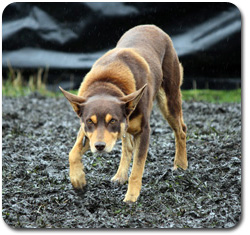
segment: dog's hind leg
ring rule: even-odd
[[[187,129],[185,123],[184,125],[182,110],[182,105],[181,92],[180,88],[182,81],[182,68],[177,58],[171,67],[163,67],[163,77],[164,75],[162,86],[157,94],[157,101],[161,111],[165,119],[167,120],[174,132],[175,136],[176,149],[174,163],[174,169],[180,167],[183,169],[187,169],[188,165],[186,149],[186,133]]]
[[[69,154],[70,175],[70,179],[72,184],[74,188],[81,189],[86,185],[85,174],[83,170],[84,169],[81,159],[82,161],[82,156],[89,148],[89,139],[87,138],[85,143],[83,147],[83,139],[85,135],[81,127],[80,129],[77,138],[77,139],[72,149]]]
[[[133,136],[128,133],[126,133],[125,136],[122,137],[122,153],[120,162],[118,170],[114,177],[110,181],[117,182],[120,184],[124,184],[128,179],[128,171],[130,164],[133,152]]]

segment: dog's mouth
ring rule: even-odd
[[[113,149],[109,150],[105,150],[105,149],[101,151],[100,150],[92,149],[91,150],[92,153],[104,154],[105,156],[106,153],[110,153],[112,150]]]

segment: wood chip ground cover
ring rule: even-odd
[[[83,192],[75,191],[70,184],[68,173],[68,153],[73,145],[79,128],[79,121],[64,98],[46,98],[35,93],[26,97],[12,98],[3,97],[2,112],[2,207],[2,215],[5,222],[12,227],[19,228],[232,228],[239,222],[241,215],[241,104],[214,104],[202,102],[183,102],[184,118],[188,128],[187,137],[187,148],[189,163],[189,167],[187,171],[180,170],[172,171],[174,155],[174,136],[169,126],[162,117],[157,107],[154,107],[151,117],[151,140],[144,174],[142,191],[137,203],[130,205],[122,203],[127,188],[127,184],[120,186],[112,184],[110,180],[117,170],[121,151],[121,142],[117,143],[112,153],[104,155],[94,155],[88,151],[83,157],[88,185]]]

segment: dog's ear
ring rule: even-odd
[[[121,98],[119,99],[126,104],[126,115],[128,116],[133,112],[140,100],[142,96],[147,85],[146,83],[143,87],[136,91],[128,95]]]
[[[59,86],[59,88],[62,92],[63,94],[70,103],[76,113],[80,118],[81,114],[81,106],[83,106],[83,105],[86,100],[84,97],[81,97],[70,93],[66,91]]]

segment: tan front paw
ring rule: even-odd
[[[182,160],[182,161],[178,159],[179,160],[175,160],[174,163],[174,170],[175,170],[179,167],[183,169],[184,170],[186,170],[188,166],[188,161],[186,160]]]
[[[119,172],[117,172],[115,176],[111,179],[112,182],[121,184],[121,185],[125,183],[128,179],[128,177],[127,173],[123,173],[123,174]]]
[[[134,202],[136,202],[138,197],[139,197],[141,189],[141,182],[135,181],[130,180],[130,183],[129,183],[127,192],[125,196],[125,199],[123,201],[127,203]]]
[[[140,192],[139,191],[134,194],[130,193],[127,192],[125,196],[125,199],[123,201],[126,203],[131,203],[132,201],[132,203],[136,202],[138,197],[139,197]]]
[[[72,184],[74,188],[79,189],[83,189],[86,184],[85,174],[83,170],[78,168],[79,169],[70,170],[70,179]]]

